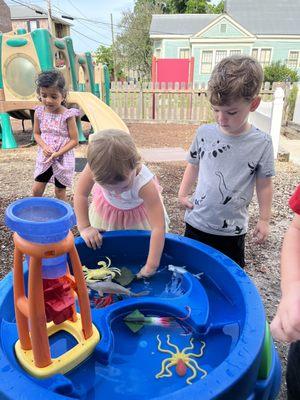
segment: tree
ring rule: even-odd
[[[100,45],[96,51],[95,57],[96,63],[103,63],[107,65],[108,67],[110,77],[114,77],[115,75],[115,69],[113,55],[113,46],[105,47],[107,46]],[[120,63],[118,59],[117,62],[117,78],[119,79],[124,77],[124,73],[122,69],[122,65]]]
[[[208,5],[206,0],[188,0],[186,3],[186,9],[185,13],[190,14],[195,13],[204,14],[206,13],[208,9]]]
[[[210,4],[212,0],[166,0],[163,5],[163,12],[168,14],[171,13],[177,13],[181,14],[185,13],[189,14],[190,13],[213,13],[218,14],[224,12],[224,1],[222,0],[217,6]]]
[[[186,11],[186,5],[187,1],[185,0],[166,0],[165,5],[164,13],[170,14],[171,13],[185,13]]]
[[[283,82],[288,81],[292,83],[298,81],[299,77],[296,71],[286,66],[286,65],[279,61],[272,63],[264,68],[264,81],[266,82],[270,82],[271,84],[274,82]]]
[[[216,5],[212,5],[210,4],[208,5],[209,13],[218,14],[220,14],[224,12],[225,3],[224,0],[222,0]]]
[[[161,2],[144,0],[137,0],[133,12],[125,10],[119,27],[124,31],[116,37],[116,46],[118,58],[121,58],[123,65],[130,69],[137,71],[140,81],[145,78],[149,79],[150,75],[152,60],[153,49],[149,34],[149,30],[152,18],[152,14],[157,14],[162,13],[162,7]]]
[[[112,46],[107,47],[102,45],[100,45],[96,51],[95,57],[96,63],[103,63],[107,65],[109,70],[110,76],[112,76],[114,71],[113,59]]]

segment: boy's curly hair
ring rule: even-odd
[[[260,64],[254,59],[248,56],[242,56],[236,55],[234,56],[226,57],[215,66],[208,84],[208,97],[211,104],[220,106],[223,105],[228,105],[235,101],[242,99],[246,101],[250,101],[259,94],[263,80],[263,70]]]

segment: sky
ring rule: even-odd
[[[53,14],[59,17],[66,14],[75,17],[83,18],[84,19],[69,21],[71,20],[64,20],[72,24],[71,31],[71,36],[73,40],[74,49],[76,53],[81,53],[87,51],[93,51],[97,49],[100,44],[107,45],[112,44],[111,21],[110,13],[113,17],[114,33],[116,35],[118,31],[117,25],[120,21],[123,10],[133,10],[134,0],[51,0],[51,6]],[[47,7],[47,1],[41,0],[18,0],[18,2],[25,4],[34,4],[46,9]],[[5,1],[9,5],[18,4],[10,0]]]

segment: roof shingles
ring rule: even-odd
[[[227,13],[239,24],[254,35],[300,35],[300,0],[232,0],[227,0]],[[194,35],[211,23],[215,19],[221,14],[163,14],[159,15],[155,14],[152,18],[150,29],[150,35],[186,35],[190,36]]]

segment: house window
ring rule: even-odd
[[[28,32],[31,32],[38,28],[39,28],[39,21],[35,20],[30,20],[28,21],[27,22],[27,28]]]
[[[253,58],[256,58],[254,59],[258,60],[258,49],[252,49],[252,54],[251,54]]]
[[[179,49],[179,58],[182,59],[188,59],[190,55],[190,50],[187,48],[183,48]]]
[[[220,27],[220,32],[222,33],[226,33],[227,29],[227,24],[221,24]]]
[[[263,67],[270,64],[271,58],[271,49],[267,48],[263,48],[257,49],[259,48],[255,48],[253,49],[252,50],[252,57],[256,59],[261,65]]]
[[[225,50],[218,50],[216,51],[215,60],[215,64],[219,63],[221,60],[227,56],[227,51]]]
[[[262,66],[263,67],[270,64],[271,56],[271,49],[261,49],[259,61]]]
[[[156,48],[155,51],[155,57],[157,58],[161,58],[161,48]]]
[[[298,67],[299,59],[299,51],[290,51],[289,54],[287,65],[290,68],[296,69]]]
[[[230,50],[230,54],[229,52],[230,56],[238,55],[241,55],[242,54],[241,50]]]
[[[212,69],[213,53],[213,51],[204,51],[202,52],[201,69],[201,73],[211,73]]]
[[[64,37],[63,30],[63,25],[59,23],[55,23],[55,27],[56,37],[58,38],[62,38]]]

